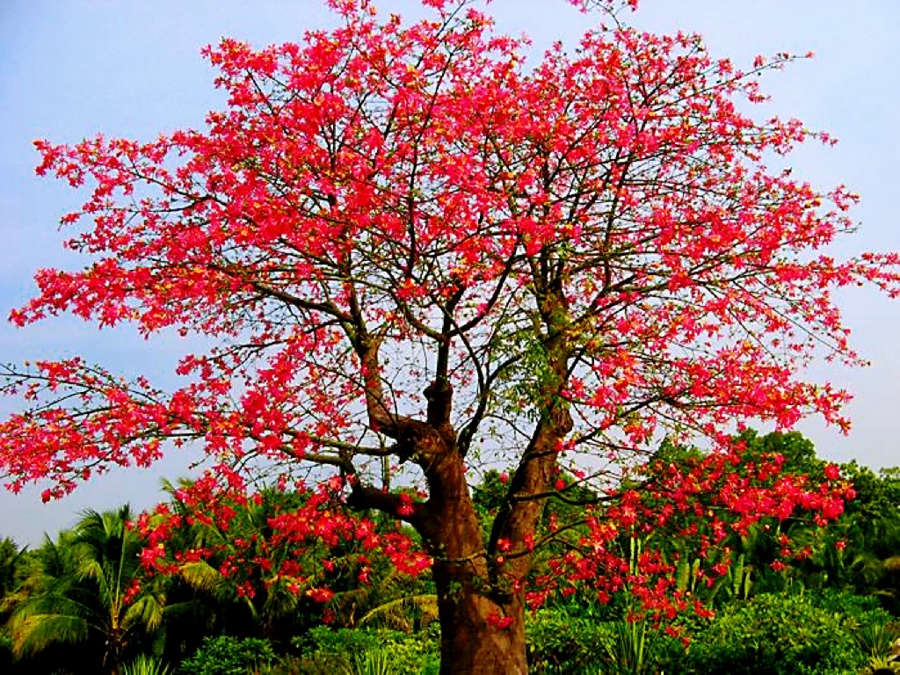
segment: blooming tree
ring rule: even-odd
[[[600,3],[600,22],[570,51],[557,44],[533,67],[526,62],[526,42],[494,33],[490,19],[467,0],[426,0],[432,18],[408,26],[396,15],[381,20],[368,0],[327,0],[343,21],[336,30],[308,32],[300,42],[257,50],[230,38],[205,51],[229,100],[200,130],[178,131],[146,143],[100,136],[71,147],[37,142],[43,160],[37,170],[89,190],[86,203],[62,221],[76,231],[66,245],[90,260],[81,271],[40,270],[38,296],[10,316],[20,326],[67,311],[106,327],[131,322],[146,336],[170,329],[207,338],[215,346],[180,359],[182,386],[166,392],[143,377],[131,381],[77,358],[6,367],[6,393],[22,396],[28,405],[0,425],[0,461],[14,491],[31,481],[48,481],[47,498],[58,497],[108,466],[144,466],[183,444],[199,445],[212,460],[209,472],[178,498],[226,521],[259,472],[277,472],[281,485],[317,494],[294,518],[282,516],[274,524],[295,540],[355,537],[383,547],[408,571],[430,567],[439,591],[443,673],[525,673],[523,615],[528,577],[544,501],[571,488],[563,473],[600,489],[597,505],[585,505],[588,549],[553,568],[603,583],[622,578],[606,545],[617,532],[654,523],[642,516],[652,504],[659,524],[689,509],[700,492],[716,489],[717,511],[704,547],[721,541],[716,529],[745,527],[754,518],[804,507],[831,518],[845,493],[836,474],[823,483],[777,479],[777,457],[766,463],[762,482],[729,473],[741,451],[727,435],[749,420],[787,428],[809,413],[841,426],[845,393],[798,375],[817,353],[857,364],[830,294],[835,287],[872,282],[896,294],[898,256],[890,253],[837,262],[821,250],[853,226],[847,212],[856,198],[841,187],[825,192],[767,164],[810,138],[831,142],[795,120],[757,120],[745,112],[761,99],[756,76],[792,58],[758,59],[746,73],[710,57],[694,35],[653,36],[625,26],[612,3]],[[648,455],[664,434],[676,440],[706,438],[717,451],[690,473],[630,489],[605,507],[602,493]],[[483,460],[514,466],[488,536],[483,537],[468,485],[472,467]],[[380,535],[328,507],[329,500],[390,515],[420,533],[428,560],[411,552],[399,536]],[[328,590],[296,584],[324,600]],[[665,588],[644,586],[646,599]]]

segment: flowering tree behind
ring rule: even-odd
[[[255,50],[233,39],[205,51],[229,100],[224,110],[209,114],[204,129],[179,131],[147,143],[99,137],[69,147],[39,141],[40,172],[90,190],[85,206],[62,220],[76,231],[67,245],[91,260],[81,271],[40,270],[38,296],[11,316],[21,326],[66,311],[106,326],[132,322],[146,336],[167,329],[210,338],[217,346],[181,359],[182,387],[166,392],[142,377],[130,382],[78,358],[6,367],[6,393],[21,395],[29,405],[0,426],[0,459],[15,491],[30,481],[49,481],[46,498],[59,497],[110,465],[145,466],[182,444],[199,445],[211,459],[211,471],[180,497],[188,504],[219,505],[223,527],[260,472],[279,472],[281,486],[316,492],[315,505],[275,524],[298,541],[354,536],[388,549],[399,566],[423,568],[398,537],[378,535],[327,507],[329,498],[386,514],[415,528],[422,538],[439,592],[443,673],[525,673],[523,609],[537,526],[547,497],[567,494],[563,470],[601,490],[615,484],[667,434],[676,440],[704,437],[722,451],[662,488],[632,489],[609,507],[584,505],[596,555],[568,561],[604,584],[617,563],[603,545],[621,528],[635,525],[640,504],[656,504],[659,524],[691,507],[700,491],[730,484],[719,496],[723,527],[745,527],[753,518],[802,506],[832,515],[844,493],[837,475],[821,483],[730,480],[736,452],[727,434],[749,419],[787,428],[809,413],[841,426],[845,393],[798,375],[817,353],[857,364],[830,294],[839,285],[873,283],[897,293],[897,255],[869,255],[840,263],[820,251],[854,225],[846,213],[856,198],[841,187],[825,192],[764,163],[809,139],[830,140],[792,120],[755,120],[742,111],[761,99],[755,76],[791,58],[758,59],[747,73],[709,57],[696,35],[649,35],[623,26],[613,6],[603,3],[600,23],[570,52],[556,45],[533,68],[526,65],[524,42],[493,33],[490,19],[465,0],[427,0],[433,18],[408,26],[397,15],[381,20],[367,0],[329,0],[344,22],[337,30],[307,33],[301,42]],[[513,465],[505,499],[484,537],[467,484],[470,468],[482,459]]]

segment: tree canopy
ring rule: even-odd
[[[845,188],[820,189],[776,166],[803,141],[831,141],[795,120],[755,119],[751,105],[763,99],[756,76],[795,57],[758,58],[746,71],[708,55],[698,35],[652,35],[629,28],[616,3],[598,3],[598,21],[575,46],[556,45],[532,65],[525,41],[496,33],[488,16],[467,0],[426,0],[432,17],[411,25],[394,15],[382,19],[368,0],[328,0],[342,24],[331,31],[309,31],[299,42],[256,49],[230,38],[205,51],[228,102],[199,128],[177,131],[147,142],[98,136],[71,146],[39,141],[40,175],[54,175],[89,195],[81,209],[62,218],[73,233],[66,246],[89,259],[80,271],[40,270],[37,296],[10,317],[21,326],[66,311],[105,326],[132,323],[146,336],[171,329],[214,342],[206,352],[185,354],[176,369],[184,385],[165,391],[145,376],[130,380],[78,358],[5,366],[5,393],[22,396],[28,406],[0,424],[0,463],[16,491],[30,481],[49,481],[45,498],[59,497],[109,465],[146,466],[180,445],[199,445],[211,459],[209,472],[179,494],[185,504],[212,507],[222,526],[258,480],[275,476],[280,485],[315,493],[312,504],[276,524],[297,542],[355,537],[392,550],[397,565],[409,559],[409,548],[327,508],[331,499],[409,523],[421,537],[438,587],[444,672],[525,672],[522,608],[544,502],[568,491],[563,471],[595,489],[594,504],[580,504],[599,553],[610,536],[636,524],[637,500],[658,507],[658,525],[693,508],[698,493],[717,488],[722,527],[740,528],[768,513],[786,517],[801,506],[832,518],[846,492],[836,471],[815,480],[771,480],[779,462],[772,458],[760,480],[728,474],[744,448],[731,435],[751,421],[786,429],[810,413],[842,426],[846,392],[806,379],[805,366],[818,356],[859,364],[830,293],[845,285],[875,284],[896,295],[900,258],[892,252],[836,261],[827,247],[855,226],[848,212],[857,198]],[[665,435],[675,442],[704,440],[718,452],[672,480],[640,483],[607,509],[608,491],[646,460]],[[483,533],[467,482],[479,462],[513,466],[489,532]],[[576,564],[601,579],[616,577],[610,558],[596,566]]]

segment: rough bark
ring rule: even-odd
[[[525,646],[524,615],[522,599],[519,594],[500,604],[474,585],[483,577],[457,565],[435,562],[434,577],[438,590],[439,613],[441,625],[441,675],[525,675],[528,671]],[[509,626],[503,627],[495,620],[502,615],[514,619]]]
[[[456,453],[451,453],[429,468],[429,483],[433,488],[427,507],[427,516],[420,528],[434,559],[433,573],[437,591],[442,640],[441,647],[441,675],[524,675],[527,671],[524,626],[523,593],[497,587],[496,560],[491,560],[486,552],[474,506],[468,491],[462,458]]]

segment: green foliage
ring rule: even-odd
[[[181,664],[177,672],[181,675],[244,675],[269,665],[275,661],[276,655],[270,643],[266,640],[258,638],[236,638],[229,636],[220,636],[212,638],[206,638],[200,648],[188,659]]]
[[[395,672],[411,675],[437,673],[439,666],[439,637],[434,629],[411,634],[386,629],[333,629],[323,626],[313,629],[294,643],[304,653],[302,672],[312,675],[334,675],[338,673],[348,673],[352,675],[386,674]],[[386,663],[397,670],[378,670],[387,667]]]
[[[857,643],[862,651],[870,656],[872,660],[883,660],[887,661],[892,657],[897,657],[897,641],[900,636],[900,625],[892,623],[886,624],[874,624],[862,626],[856,631],[855,636]]]
[[[405,632],[410,632],[417,625],[427,625],[438,619],[437,595],[433,594],[419,595],[404,596],[383,603],[373,608],[360,618],[359,625],[368,625],[376,627],[386,627]]]
[[[393,635],[395,631],[385,630],[351,629],[333,629],[327,626],[319,626],[312,629],[300,638],[296,638],[293,642],[304,653],[319,652],[337,654],[343,652],[351,654],[377,648],[381,643],[380,638],[389,635]]]
[[[122,675],[168,675],[170,671],[169,667],[160,660],[155,658],[144,655],[139,655],[135,660],[123,667]]]
[[[525,628],[530,675],[596,675],[598,671],[608,675],[636,675],[656,673],[659,667],[684,652],[680,642],[645,620],[632,621],[621,618],[614,620],[600,620],[595,616],[571,614],[566,608],[541,609],[529,617]]]
[[[22,566],[25,549],[20,549],[13,540],[8,537],[0,540],[0,620],[6,619],[8,600],[20,585],[19,572]]]
[[[818,608],[847,617],[852,622],[859,626],[884,625],[892,620],[891,614],[880,606],[878,597],[856,595],[849,591],[840,591],[832,589],[823,589],[806,595],[807,599]]]
[[[612,675],[650,675],[656,671],[656,665],[661,659],[668,638],[653,629],[648,620],[631,620],[623,619],[613,624],[613,634],[605,640],[604,647],[609,658],[608,672]]]
[[[420,630],[437,620],[437,598],[432,580],[425,578],[412,578],[393,569],[383,555],[373,552],[365,557],[368,569],[368,583],[360,583],[358,575],[359,565],[346,559],[331,580],[331,587],[336,594],[326,607],[331,615],[330,626],[349,628],[362,627],[391,629],[407,633]]]
[[[606,646],[613,640],[612,623],[598,622],[590,618],[573,616],[561,609],[542,609],[527,618],[526,633],[526,643],[530,673],[534,675],[564,675],[580,672],[604,659],[606,655]]]
[[[15,618],[0,636],[0,673],[60,672],[90,675],[100,671],[107,637],[96,632],[84,633],[85,622],[118,621],[126,641],[115,648],[125,663],[141,651],[175,662],[196,650],[177,672],[206,674],[327,675],[438,675],[439,638],[433,584],[393,573],[377,556],[369,556],[370,583],[361,585],[353,548],[344,550],[329,581],[337,595],[325,608],[254,577],[259,593],[252,599],[237,596],[233,582],[222,577],[211,565],[185,563],[176,579],[146,580],[136,560],[141,544],[122,524],[132,517],[125,511],[106,514],[88,513],[77,527],[34,551],[21,551],[11,540],[0,540],[0,608]],[[859,493],[840,519],[822,528],[796,518],[764,521],[726,539],[732,551],[725,573],[708,586],[696,573],[701,563],[693,551],[683,550],[676,532],[655,531],[652,541],[676,562],[673,583],[680,590],[718,610],[716,619],[681,618],[678,622],[692,640],[688,651],[649,622],[624,620],[635,602],[626,589],[602,604],[586,585],[573,594],[553,593],[544,609],[527,617],[527,648],[531,675],[674,673],[694,674],[815,675],[872,672],[889,666],[897,633],[889,609],[897,616],[900,556],[900,471],[886,470],[877,473],[850,463],[841,469]],[[823,467],[807,440],[795,434],[746,435],[750,459],[766,451],[784,454],[786,471],[816,474]],[[267,492],[264,502],[235,517],[239,532],[248,540],[269,536],[269,516],[293,505],[292,496]],[[509,477],[490,470],[473,493],[486,533],[509,488]],[[200,526],[185,529],[172,543],[185,549],[202,544],[226,546],[224,533]],[[769,564],[778,558],[781,533],[811,552],[803,559],[784,558],[785,571],[776,573]],[[122,675],[163,675],[163,663],[146,658],[123,665]],[[552,497],[536,536],[547,531],[547,519],[581,507]],[[594,497],[571,476],[562,475],[565,497],[580,501]],[[696,450],[667,445],[657,457],[672,462],[689,461]],[[24,655],[24,637],[41,653],[13,664],[9,659],[14,645]],[[208,639],[197,649],[203,635],[266,635],[270,640]],[[616,543],[635,557],[644,541],[624,537]],[[122,598],[133,578],[141,581],[138,595],[129,603]],[[324,608],[332,615],[333,627],[318,625]],[[300,655],[276,657],[290,641]],[[540,567],[547,550],[540,550],[536,563]],[[301,562],[314,568],[311,556]],[[294,555],[285,548],[276,555]]]
[[[840,541],[845,548],[839,551],[832,550],[831,557],[819,562],[819,567],[829,578],[830,584],[850,589],[859,594],[878,595],[882,605],[900,617],[900,559],[896,556],[900,548],[900,469],[883,469],[877,473],[852,462],[841,467],[842,472],[852,483],[857,493],[857,497],[846,505],[844,516],[833,526],[828,527],[831,541]]]
[[[861,599],[839,594],[787,595],[761,594],[748,601],[729,604],[713,621],[693,635],[689,650],[673,670],[688,675],[842,675],[859,672],[865,667],[868,656],[857,644],[856,633],[864,627],[884,623],[887,614]]]
[[[375,649],[354,655],[352,666],[345,671],[347,675],[399,675],[406,670],[401,671],[401,666],[393,660],[390,652],[385,649]]]

